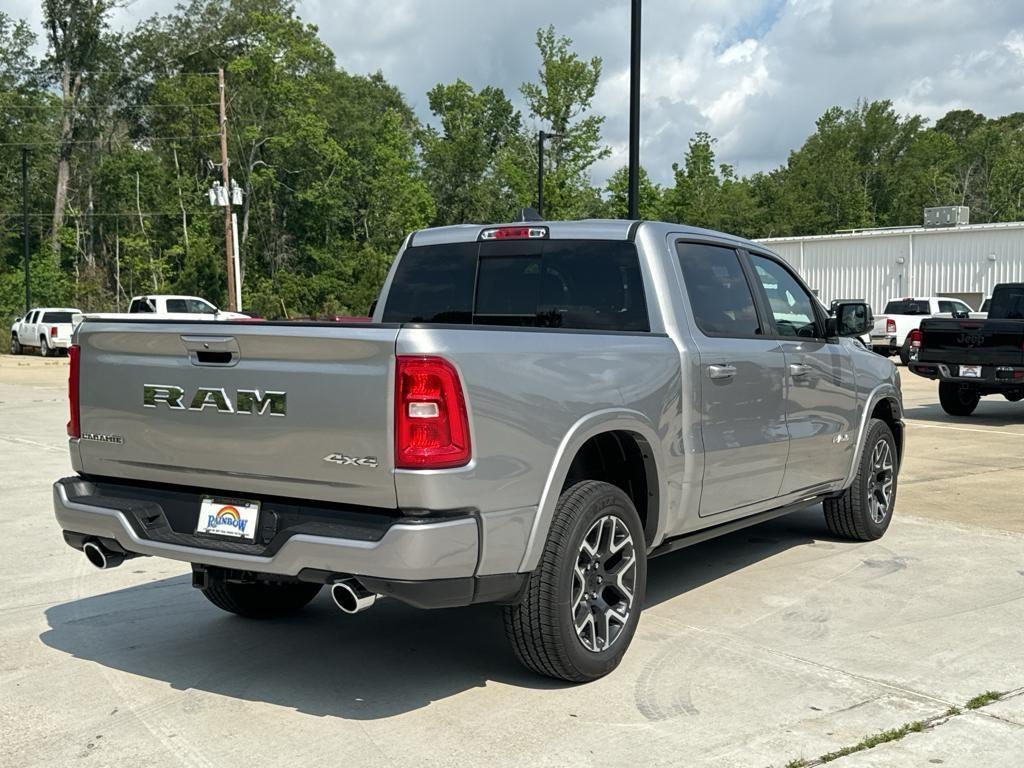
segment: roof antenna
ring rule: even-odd
[[[529,207],[523,207],[520,211],[518,220],[523,222],[532,221],[542,221],[543,219],[536,209]]]

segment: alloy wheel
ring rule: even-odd
[[[574,568],[571,607],[573,625],[581,644],[589,651],[596,653],[605,651],[614,645],[627,625],[633,606],[637,580],[636,557],[633,539],[625,522],[615,515],[606,515],[596,521],[583,538]]]
[[[871,470],[868,481],[868,495],[869,513],[873,521],[877,524],[881,524],[889,513],[892,502],[895,478],[894,463],[892,450],[888,440],[880,439],[875,445],[872,451],[871,464]]]

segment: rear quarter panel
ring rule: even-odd
[[[506,552],[485,551],[483,559],[489,571],[518,570],[527,539],[547,534],[536,510],[550,485],[560,483],[559,474],[588,434],[615,429],[632,431],[651,444],[655,461],[664,466],[666,456],[679,450],[680,366],[678,350],[670,338],[664,334],[599,333],[512,328],[503,329],[427,326],[404,328],[398,336],[398,355],[441,355],[455,364],[461,376],[470,411],[474,460],[466,467],[449,470],[396,472],[396,494],[401,507],[441,508],[459,506],[479,509],[484,525],[485,550],[500,541]],[[666,483],[668,471],[659,471],[659,483]]]

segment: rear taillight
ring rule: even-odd
[[[57,327],[55,326],[51,326],[49,332],[50,337],[56,337],[57,335]]]
[[[911,348],[921,348],[922,339],[923,335],[921,329],[912,329],[909,335],[909,340]]]
[[[457,372],[450,362],[438,357],[414,356],[398,356],[396,365],[395,466],[400,469],[433,469],[463,466],[469,462],[471,455],[469,425],[465,399]]]
[[[67,425],[67,433],[69,437],[79,438],[81,434],[80,417],[79,383],[80,375],[80,347],[72,344],[69,348],[69,382],[68,387],[69,409],[70,416]]]
[[[891,318],[886,318],[886,333],[891,333],[895,334],[897,329],[896,328],[896,324],[895,320]]]

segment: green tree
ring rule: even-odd
[[[502,161],[520,153],[521,117],[500,88],[486,87],[478,93],[466,82],[459,80],[451,84],[438,84],[427,93],[431,112],[440,119],[440,130],[427,126],[420,135],[424,177],[437,206],[434,224],[504,221],[513,217],[516,209],[530,203],[518,197],[514,180],[505,174],[508,165]]]
[[[612,218],[619,218],[624,219],[628,217],[628,167],[624,166],[615,171],[606,183],[605,196],[607,207],[606,215]],[[652,182],[645,168],[641,167],[639,171],[638,187],[639,191],[638,208],[638,214],[641,219],[656,220],[662,218],[662,200],[663,190],[656,184]]]
[[[545,216],[552,218],[582,218],[599,212],[602,206],[600,195],[591,185],[590,170],[594,163],[609,156],[611,150],[601,143],[601,130],[604,120],[603,116],[589,113],[601,74],[603,64],[598,56],[584,61],[573,51],[571,38],[556,35],[553,25],[537,31],[536,43],[541,59],[538,83],[523,83],[520,89],[531,114],[539,126],[562,137],[551,141],[545,155]]]

